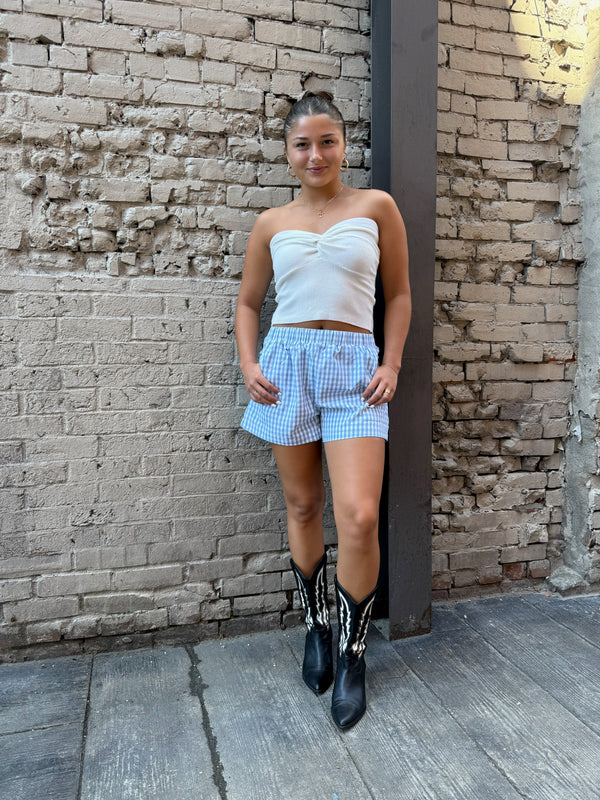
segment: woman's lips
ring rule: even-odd
[[[309,168],[309,170],[307,170],[313,174],[319,174],[325,170],[327,168],[323,167],[316,167],[312,168]]]

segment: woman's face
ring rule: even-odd
[[[328,184],[339,177],[339,171],[344,159],[346,143],[340,125],[326,114],[320,114],[300,117],[289,132],[285,147],[285,151],[289,164],[301,183],[313,186],[317,188]]]

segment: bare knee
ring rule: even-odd
[[[294,493],[286,496],[286,504],[288,516],[292,518],[298,525],[307,525],[322,517],[325,497],[324,493],[324,489],[316,489],[312,492]]]
[[[341,513],[336,515],[336,519],[340,540],[347,547],[357,552],[369,553],[378,542],[378,526],[379,510],[378,505],[368,502],[345,508]]]

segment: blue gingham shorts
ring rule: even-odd
[[[250,400],[240,427],[269,442],[281,445],[297,445],[320,440],[324,442],[360,437],[376,437],[388,440],[388,404],[369,407],[361,397],[378,365],[378,349],[371,334],[344,331],[274,326],[266,336],[259,360],[263,374],[281,391],[280,404],[266,405]]]

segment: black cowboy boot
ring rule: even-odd
[[[336,725],[342,730],[347,730],[360,720],[366,709],[365,680],[365,665],[364,652],[366,648],[366,637],[376,590],[373,591],[357,604],[353,600],[338,582],[337,577],[335,582],[338,614],[339,632],[337,667],[332,699],[332,717]]]
[[[308,580],[292,559],[290,561],[297,583],[307,628],[302,674],[305,682],[316,694],[321,694],[327,690],[333,679],[332,637],[327,596],[326,568],[327,558],[325,553]]]

